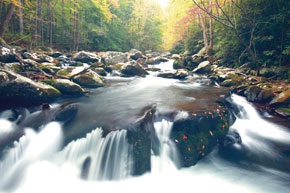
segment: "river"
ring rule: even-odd
[[[225,148],[217,147],[208,155],[192,167],[178,169],[176,165],[178,154],[176,149],[169,137],[173,123],[165,119],[155,120],[154,125],[158,138],[161,143],[159,155],[151,154],[151,171],[137,177],[131,176],[132,164],[132,157],[129,144],[126,139],[126,130],[119,130],[134,121],[140,115],[140,110],[149,105],[156,105],[158,114],[177,110],[184,117],[189,109],[205,110],[215,105],[212,101],[224,96],[224,91],[216,85],[210,85],[205,77],[195,76],[185,80],[166,79],[157,77],[155,73],[151,73],[147,78],[129,78],[107,77],[108,87],[94,90],[89,97],[77,99],[80,109],[72,121],[67,125],[57,122],[50,122],[36,131],[28,127],[24,129],[24,135],[19,140],[14,142],[14,147],[6,150],[0,164],[0,192],[32,192],[128,192],[183,192],[266,193],[285,193],[290,192],[290,135],[289,128],[276,124],[262,116],[251,103],[247,102],[243,97],[233,94],[226,99],[239,109],[234,123],[230,128],[230,132],[239,132],[242,142]],[[0,121],[2,136],[17,129],[16,124],[3,118],[3,113]],[[74,133],[85,126],[89,131],[82,138],[74,139]],[[65,131],[71,133],[71,139],[63,149]],[[104,139],[102,127],[108,127],[111,131]],[[164,66],[163,70],[170,70],[172,63]],[[57,106],[59,102],[51,105]]]

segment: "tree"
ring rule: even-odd
[[[17,4],[15,3],[17,2],[13,1],[10,4],[10,6],[5,18],[3,22],[2,21],[2,26],[0,28],[0,38],[3,38],[6,30],[7,30],[7,28],[11,19]]]

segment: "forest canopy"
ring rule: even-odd
[[[33,49],[40,47],[49,47],[60,50],[73,51],[83,50],[102,51],[110,50],[121,51],[127,51],[133,48],[143,51],[147,50],[160,51],[169,50],[173,53],[179,53],[191,55],[197,53],[204,47],[212,60],[218,60],[225,64],[239,66],[248,62],[255,64],[255,68],[258,69],[263,66],[280,66],[289,64],[290,56],[290,1],[278,0],[169,0],[166,7],[160,6],[160,0],[29,0],[0,0],[0,36],[9,43]]]
[[[126,51],[132,48],[143,50],[151,49],[156,50],[161,48],[162,44],[162,27],[163,11],[157,2],[153,0],[0,0],[0,37],[3,37],[6,41],[25,45],[31,48],[42,46],[48,46],[62,50],[64,49],[69,51],[86,50],[104,51],[109,50]]]

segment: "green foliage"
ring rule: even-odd
[[[289,10],[290,2],[281,0],[274,1],[270,0],[247,0],[245,1],[240,1],[238,5],[241,9],[236,9],[234,17],[229,19],[236,22],[236,31],[240,36],[239,38],[233,29],[232,30],[218,23],[216,24],[215,43],[216,41],[215,48],[216,56],[232,66],[237,64],[241,65],[247,62],[256,62],[253,57],[242,43],[241,38],[256,56],[257,63],[261,66],[272,66],[289,65],[290,58],[289,52],[290,38],[289,34],[290,30],[289,20],[290,20]],[[229,11],[229,15],[233,16]],[[231,10],[229,7],[227,10]]]
[[[162,49],[162,27],[163,13],[159,5],[153,0],[77,0],[40,0],[36,1],[24,1],[21,7],[23,9],[24,33],[19,34],[19,17],[15,14],[10,23],[9,28],[4,39],[8,39],[8,42],[17,42],[32,48],[40,46],[48,46],[56,48],[60,50],[68,51],[87,50],[101,51],[106,50],[127,51],[134,47],[134,48],[142,50],[150,49],[158,51]],[[3,8],[4,12],[0,13],[0,25],[3,21],[3,19],[8,10],[11,0],[4,0],[5,5]]]
[[[170,51],[172,54],[177,54],[184,53],[185,51],[185,47],[184,42],[180,40],[181,41],[179,41],[174,44],[173,45]]]

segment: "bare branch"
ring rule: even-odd
[[[233,28],[233,26],[229,25],[223,21],[225,19],[221,19],[223,18],[217,16],[213,14],[208,10],[204,7],[202,7],[198,2],[197,4],[196,0],[192,0],[195,5],[211,17],[221,24],[229,28]]]

